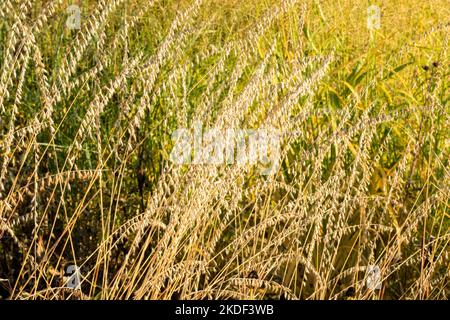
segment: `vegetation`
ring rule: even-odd
[[[410,1],[228,0],[108,0],[71,2],[64,0],[0,0],[0,296],[4,299],[446,299],[450,297],[449,57],[448,52],[450,6],[447,0]],[[260,164],[176,164],[169,160],[174,143],[171,133],[180,128],[191,128],[199,120],[205,128],[271,128],[281,133],[280,166],[271,175],[261,175]],[[380,28],[368,28],[368,6],[380,6]],[[80,269],[81,285],[69,286],[74,279],[68,268],[75,265]],[[77,16],[74,4],[80,7],[80,29],[76,29]],[[381,287],[371,287],[375,269]]]

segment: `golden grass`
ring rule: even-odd
[[[0,5],[0,153],[0,297],[12,299],[225,299],[449,299],[449,228],[449,64],[448,57],[449,5],[445,0],[386,2],[349,1],[175,1],[83,1],[80,31],[66,28],[68,1],[4,1]],[[169,161],[173,130],[192,127],[196,120],[211,128],[273,128],[282,133],[279,170],[268,176],[261,175],[259,165],[176,165]],[[381,30],[371,31],[366,28],[367,5],[381,5]],[[382,288],[370,288],[368,270],[379,266]],[[74,264],[80,268],[81,284],[73,289],[67,267]]]

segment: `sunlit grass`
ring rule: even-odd
[[[15,299],[171,299],[233,298],[244,299],[449,299],[449,260],[449,71],[448,39],[450,7],[446,0],[373,2],[344,0],[332,1],[82,1],[80,30],[70,30],[66,25],[68,1],[5,1],[0,4],[0,151],[0,297]],[[280,169],[270,176],[261,175],[257,165],[174,165],[169,159],[174,142],[171,135],[178,128],[191,128],[198,120],[206,127],[224,130],[232,128],[253,129],[270,127],[283,132]],[[380,5],[381,29],[367,29],[367,6]],[[380,267],[381,289],[368,288],[367,270],[375,266]],[[81,287],[72,288],[67,266],[80,266]]]

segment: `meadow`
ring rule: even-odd
[[[450,299],[450,66],[449,55],[450,3],[446,0],[411,1],[309,0],[0,0],[0,299],[403,299]],[[191,147],[203,150],[226,136],[234,140],[226,149],[244,157],[222,157],[210,162],[192,153]],[[252,156],[237,137],[247,138],[250,131],[266,137],[275,132],[277,138],[263,147],[265,153]],[[175,161],[174,150],[183,153],[190,161]],[[178,138],[185,135],[187,144],[177,148]]]

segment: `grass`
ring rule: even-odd
[[[450,298],[449,123],[449,78],[448,39],[450,6],[445,0],[378,2],[347,0],[330,1],[136,0],[80,1],[80,29],[67,28],[69,1],[4,1],[0,3],[0,296],[4,299],[439,299]],[[269,175],[261,175],[261,165],[237,164],[210,165],[194,164],[177,165],[170,161],[175,129],[192,128],[199,120],[204,127],[222,130],[271,128],[281,133],[280,166]],[[367,29],[367,6],[378,5],[381,11],[381,29]],[[369,270],[378,267],[381,287],[371,288]],[[79,267],[81,283],[73,288],[73,266]]]

